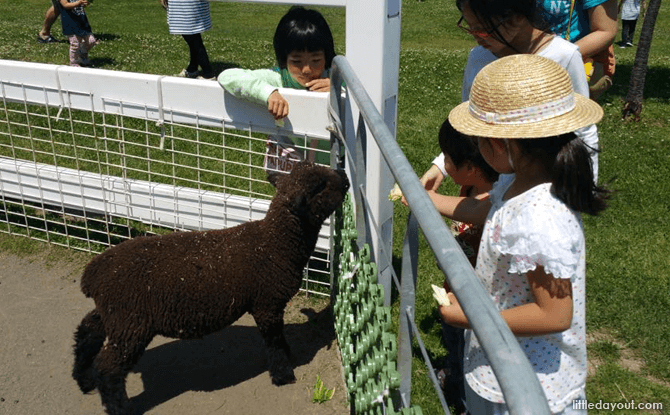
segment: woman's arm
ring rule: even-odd
[[[617,32],[617,0],[608,0],[605,2],[587,10],[589,15],[590,33],[575,42],[585,60],[600,52],[608,48],[613,42]]]
[[[545,272],[543,267],[539,266],[534,270],[528,272],[527,276],[535,301],[530,303],[501,311],[501,315],[515,336],[535,336],[565,331],[571,326],[573,310],[571,281],[567,279],[558,279]],[[444,321],[453,326],[463,328],[470,328],[466,318],[456,298],[453,293],[447,293],[452,305],[448,306],[440,306],[439,311]]]

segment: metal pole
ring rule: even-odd
[[[346,58],[338,56],[333,60],[333,72],[340,72],[347,88],[347,94],[355,101],[385,160],[409,203],[411,211],[415,214],[427,240],[447,278],[451,288],[458,299],[488,358],[505,397],[506,403],[512,414],[551,414],[542,388],[528,360],[520,347],[518,342],[494,306],[488,294],[476,277],[470,264],[420,183],[416,174],[396,142]]]

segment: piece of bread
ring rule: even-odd
[[[433,284],[431,284],[433,291],[433,297],[437,300],[438,304],[444,306],[448,306],[450,305],[450,301],[447,295],[446,291],[443,287],[439,287]]]

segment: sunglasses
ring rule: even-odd
[[[459,28],[470,35],[475,37],[482,38],[482,39],[492,37],[494,32],[496,31],[498,27],[504,23],[506,19],[504,19],[499,22],[491,29],[487,31],[477,30],[473,30],[467,27],[467,22],[464,21],[464,17],[462,15],[456,24],[458,28]]]

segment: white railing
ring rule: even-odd
[[[263,165],[266,133],[281,134],[310,139],[329,140],[327,112],[327,93],[310,93],[294,90],[281,90],[293,110],[282,125],[277,125],[264,108],[232,97],[215,82],[144,74],[0,60],[0,165],[1,231],[26,236],[95,253],[139,233],[153,233],[168,230],[201,230],[230,227],[264,217],[274,190],[266,183]],[[326,293],[329,282],[329,227],[328,222],[321,233],[304,288]]]

